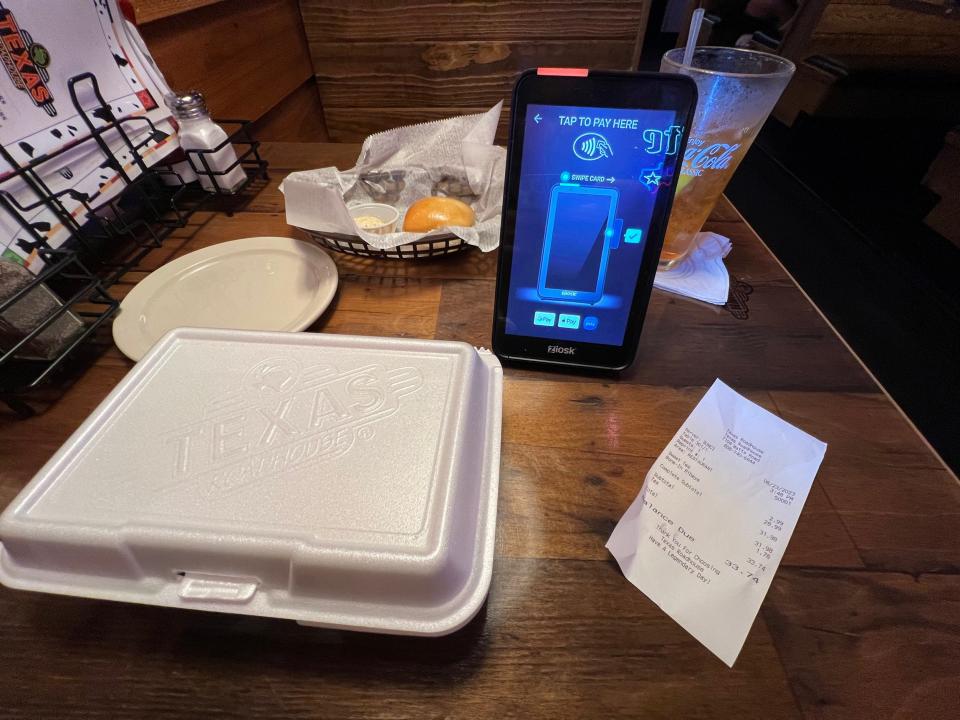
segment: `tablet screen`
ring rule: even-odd
[[[673,161],[683,136],[674,111],[662,109],[633,109],[529,104],[526,112],[505,330],[507,334],[611,345],[622,345],[658,193],[671,193]]]

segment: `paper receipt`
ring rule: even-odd
[[[716,380],[647,473],[640,493],[618,523],[606,545],[629,580],[730,667],[735,662],[784,553],[826,449],[826,445],[736,393],[721,381]]]

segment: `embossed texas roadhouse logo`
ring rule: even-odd
[[[226,495],[253,483],[280,476],[291,470],[319,464],[345,455],[359,441],[374,438],[374,425],[398,412],[402,398],[422,388],[424,376],[415,368],[388,369],[378,363],[343,372],[325,364],[303,368],[291,358],[277,358],[260,362],[243,376],[242,388],[206,406],[202,420],[165,434],[161,440],[169,450],[171,483],[160,491],[194,482],[203,497]]]
[[[50,78],[48,70],[51,60],[51,56],[45,47],[33,41],[32,36],[26,31],[20,28],[12,12],[0,4],[0,58],[11,80],[16,88],[28,94],[35,105],[41,108],[51,117],[57,115],[53,95],[48,85]]]

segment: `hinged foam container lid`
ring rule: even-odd
[[[305,624],[402,634],[441,635],[463,626],[483,604],[491,579],[499,471],[502,371],[494,355],[462,343],[329,335],[181,329],[172,331],[147,354],[61,448],[0,517],[0,580],[9,587],[106,599],[293,619]]]

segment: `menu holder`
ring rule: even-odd
[[[20,416],[32,415],[38,391],[56,378],[69,383],[86,365],[99,330],[119,309],[119,302],[108,290],[126,273],[135,268],[175,230],[186,226],[192,214],[201,207],[231,212],[253,195],[266,181],[268,167],[251,132],[249,122],[242,120],[217,121],[228,128],[229,140],[237,149],[237,163],[224,171],[213,171],[204,155],[222,148],[186,153],[199,174],[208,174],[217,193],[204,192],[199,183],[185,183],[167,157],[145,158],[169,134],[148,117],[117,118],[102,95],[97,78],[91,72],[73,76],[68,83],[70,100],[86,126],[87,134],[75,142],[21,164],[7,148],[0,144],[0,156],[12,169],[0,179],[0,217],[14,230],[19,253],[7,250],[0,261],[25,264],[20,254],[28,255],[31,281],[0,289],[0,316],[5,332],[0,335],[0,399]],[[108,195],[93,196],[62,182],[68,176],[55,170],[66,162],[67,154],[96,154],[109,182],[116,185]],[[228,194],[218,182],[218,177],[239,165],[248,174],[246,184]],[[82,107],[77,91],[96,98],[94,106]],[[75,332],[51,333],[66,322],[80,325]],[[56,174],[62,189],[52,188],[50,178]],[[123,162],[118,157],[117,148],[122,148]],[[52,298],[38,303],[40,295]]]

